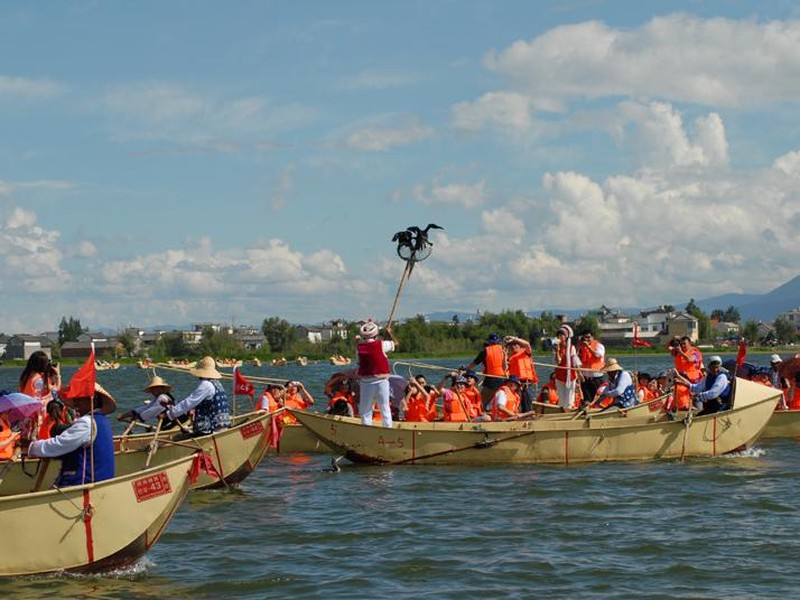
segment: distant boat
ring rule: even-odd
[[[97,371],[114,370],[118,369],[120,365],[118,362],[101,360],[99,361],[95,361],[95,367]]]
[[[331,364],[341,366],[348,365],[351,363],[351,359],[349,357],[345,357],[341,355],[332,355],[329,359]]]
[[[215,362],[218,368],[237,368],[242,366],[242,360],[233,359],[227,358],[217,358]]]
[[[306,366],[308,363],[308,358],[305,356],[298,356],[296,360],[296,363],[301,366]]]
[[[281,357],[272,359],[270,364],[273,366],[285,366],[287,363],[287,359],[285,357]]]
[[[255,367],[260,367],[262,366],[262,362],[259,358],[255,357],[257,358],[253,358],[252,362]]]

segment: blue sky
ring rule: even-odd
[[[386,318],[403,270],[390,237],[405,226],[439,223],[433,255],[416,269],[399,302],[398,317],[437,311],[576,309],[601,305],[647,307],[732,292],[764,293],[797,275],[798,228],[800,224],[800,15],[791,2],[424,1],[416,2],[68,2],[0,2],[0,285],[4,292],[0,332],[52,331],[66,314],[93,328],[215,321],[257,324],[270,315],[309,325],[335,318]]]

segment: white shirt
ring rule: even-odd
[[[173,420],[194,408],[207,398],[213,397],[216,392],[216,388],[210,380],[206,379],[202,379],[192,393],[165,412],[170,420]]]
[[[69,428],[57,436],[48,439],[32,441],[28,449],[28,457],[52,458],[65,455],[81,447],[88,447],[93,440],[92,433],[96,434],[96,428],[92,428],[92,417],[87,414],[76,419]]]

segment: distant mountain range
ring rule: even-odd
[[[708,315],[715,309],[727,310],[731,305],[739,311],[742,321],[753,320],[771,323],[778,315],[791,309],[800,307],[800,275],[765,294],[747,294],[731,293],[700,300],[695,299],[695,303]],[[427,314],[426,317],[431,321],[450,321],[455,314],[462,323],[470,319],[479,320],[479,314],[456,311],[440,311]],[[551,308],[528,312],[532,316],[538,316],[544,310],[558,314],[564,314],[571,318],[575,318],[599,307],[586,308],[581,310],[563,310]],[[640,312],[642,308],[619,308],[621,312],[632,314]],[[674,305],[682,309],[685,305]]]

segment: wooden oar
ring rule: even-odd
[[[690,405],[687,415],[684,420],[685,426],[681,452],[680,459],[682,463],[685,459],[685,452],[689,429],[691,425],[692,421],[694,406]]]
[[[399,298],[404,284],[410,274],[413,264],[413,260],[408,260],[405,264],[404,270],[401,276],[396,295],[386,323],[387,328],[391,325],[396,308],[398,304]]]
[[[148,454],[145,464],[145,468],[149,468],[151,460],[155,453],[158,447],[157,440],[164,420],[163,415],[159,415],[157,424],[153,439],[150,443]]]

